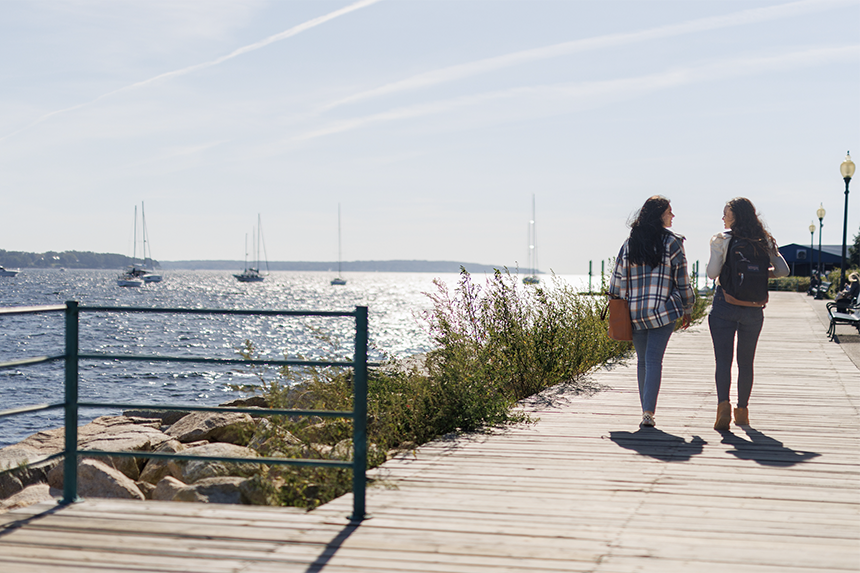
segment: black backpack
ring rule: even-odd
[[[754,303],[760,305],[768,302],[768,282],[770,259],[766,249],[761,242],[739,237],[731,237],[725,261],[719,277],[720,285],[727,295],[743,303]]]

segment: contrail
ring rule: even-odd
[[[769,71],[790,69],[842,61],[855,62],[860,54],[860,45],[818,48],[795,52],[758,57],[743,56],[704,64],[700,66],[673,69],[644,76],[602,81],[523,87],[466,96],[441,101],[398,108],[372,115],[334,122],[329,125],[293,138],[294,143],[363,128],[373,124],[410,119],[445,113],[459,109],[485,105],[490,102],[528,98],[538,99],[540,105],[526,106],[543,114],[567,113],[577,106],[591,105],[595,102],[605,102],[609,98],[631,99],[643,94],[690,84],[752,75]],[[552,112],[549,105],[556,101],[561,112]]]
[[[613,34],[561,43],[512,53],[431,71],[344,98],[324,106],[322,111],[357,101],[399,92],[423,88],[534,61],[599,49],[723,28],[750,24],[825,10],[854,3],[848,0],[803,0],[783,5],[746,10],[722,16],[709,17],[682,23],[658,27],[638,32]]]
[[[241,47],[226,55],[211,61],[164,73],[142,81],[134,83],[101,95],[91,101],[47,113],[21,128],[0,138],[1,141],[20,133],[54,116],[82,108],[119,93],[135,89],[163,80],[188,74],[199,70],[218,65],[224,62],[239,56],[262,48],[270,44],[289,38],[309,29],[313,28],[333,19],[376,3],[381,0],[361,0],[346,7],[308,21],[249,45]]]

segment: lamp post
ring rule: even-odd
[[[841,268],[840,289],[845,285],[847,235],[849,183],[855,171],[855,165],[850,157],[850,152],[848,152],[845,159],[840,166],[840,171],[845,183],[845,204],[844,211],[843,236],[841,258]]]
[[[816,212],[816,214],[820,221],[819,228],[819,238],[818,261],[818,265],[817,274],[818,272],[819,285],[817,289],[815,298],[820,300],[823,296],[820,283],[821,281],[821,253],[822,241],[823,223],[823,219],[826,213],[822,203]]]
[[[811,234],[811,242],[809,262],[810,266],[810,271],[809,273],[811,279],[813,275],[813,259],[812,259],[814,248],[814,233],[816,229],[815,225],[811,222],[810,227],[809,225],[809,230]]]

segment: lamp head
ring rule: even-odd
[[[813,224],[815,223],[811,223],[809,227],[809,229],[810,233],[814,233],[816,229],[816,226]]]
[[[825,209],[823,207],[823,202],[818,209],[817,208],[816,214],[820,221],[823,220],[824,217],[826,213]]]
[[[845,160],[841,163],[840,167],[840,171],[843,179],[849,180],[853,177],[855,170],[855,165],[851,159],[849,151],[846,156]]]

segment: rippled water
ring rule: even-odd
[[[430,337],[418,315],[430,305],[425,293],[434,291],[434,277],[454,286],[459,276],[424,273],[347,273],[347,286],[330,286],[331,273],[309,272],[274,272],[262,283],[238,283],[229,272],[217,271],[172,271],[164,273],[164,281],[135,289],[115,286],[116,271],[77,270],[25,270],[15,278],[0,278],[0,307],[59,304],[72,299],[83,305],[233,309],[352,310],[358,305],[369,306],[371,361],[390,356],[403,357],[430,350]],[[351,357],[355,320],[346,318],[242,317],[120,313],[82,313],[80,321],[80,352],[234,358],[245,340],[251,340],[260,356]],[[130,403],[215,405],[239,396],[226,385],[256,380],[254,374],[244,369],[182,363],[99,361],[81,361],[79,399]],[[63,313],[0,317],[0,362],[34,356],[62,354],[64,347]],[[63,402],[63,363],[0,371],[0,410],[28,405]],[[62,425],[62,410],[0,419],[0,447],[17,442],[37,431]],[[116,411],[82,410],[82,422]],[[582,284],[582,277],[569,277],[577,284]]]

